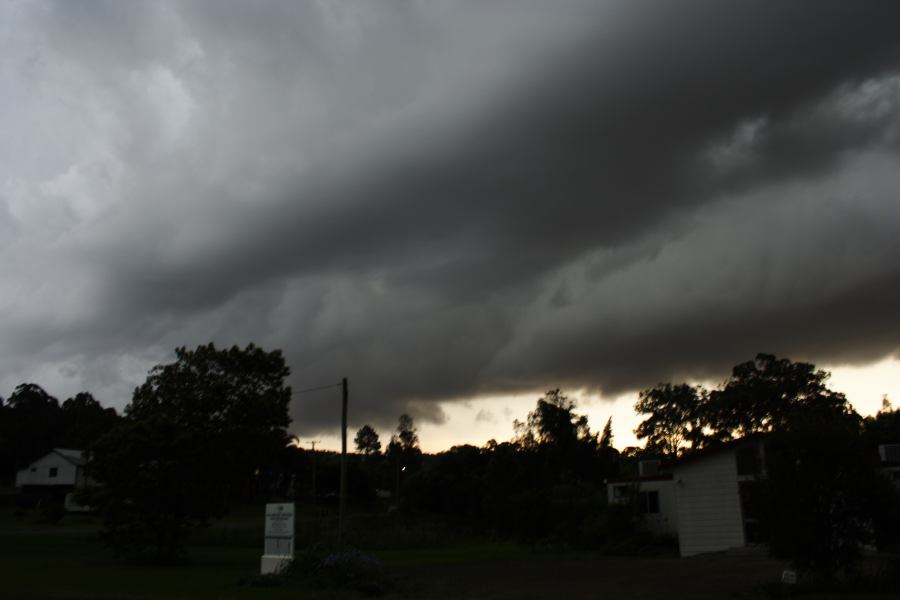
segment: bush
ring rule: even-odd
[[[372,596],[382,595],[389,587],[385,572],[383,563],[372,555],[352,549],[337,552],[327,555],[319,564],[319,569],[322,575],[329,579],[337,586],[353,589]]]
[[[280,585],[280,581],[292,579],[302,579],[306,585],[311,584],[322,587],[334,587],[354,590],[370,596],[379,596],[392,588],[383,563],[372,555],[355,549],[328,551],[321,546],[311,546],[297,552],[289,568],[276,577],[274,585]]]

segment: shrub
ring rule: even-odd
[[[372,596],[381,595],[389,589],[388,581],[386,577],[383,563],[372,555],[354,549],[350,549],[329,554],[319,562],[319,572],[334,584],[338,586],[353,589]]]

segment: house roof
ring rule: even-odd
[[[83,466],[86,462],[83,451],[72,449],[55,448],[51,451],[59,455],[72,464],[76,466]]]
[[[767,435],[763,433],[755,433],[739,438],[719,443],[709,447],[694,451],[673,461],[665,467],[669,469],[674,469],[678,467],[728,451],[762,440]]]
[[[660,473],[653,475],[639,476],[609,480],[608,479],[607,484],[638,483],[642,482],[661,481],[672,480],[674,475],[670,472],[666,472],[664,473]]]

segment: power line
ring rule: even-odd
[[[330,389],[340,387],[342,387],[343,383],[334,384],[316,387],[300,390],[292,391],[291,395],[295,395]]]

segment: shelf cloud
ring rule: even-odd
[[[440,401],[558,387],[589,389],[608,396],[673,379],[723,377],[730,366],[762,350],[816,362],[863,364],[898,352],[900,287],[900,44],[897,2],[588,2],[467,4],[421,1],[383,3],[335,2],[13,2],[0,7],[0,340],[0,383],[7,392],[22,381],[36,381],[62,397],[87,388],[106,404],[122,407],[153,364],[170,360],[175,346],[214,342],[284,349],[298,389],[351,378],[353,422],[385,425],[405,411],[425,420],[441,420]],[[334,398],[298,395],[292,409],[297,431],[312,432],[334,423]]]

